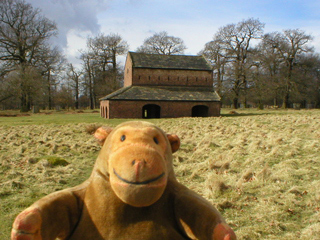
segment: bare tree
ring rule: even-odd
[[[291,29],[287,30],[284,30],[283,33],[277,32],[272,33],[264,35],[264,41],[270,44],[274,48],[276,48],[286,66],[286,70],[285,79],[283,87],[283,108],[287,108],[289,105],[290,92],[292,91],[294,86],[293,73],[294,65],[296,61],[298,56],[303,53],[311,52],[314,50],[308,46],[307,43],[312,40],[312,36],[307,34],[303,31],[298,29]]]
[[[33,60],[36,53],[39,49],[49,38],[57,33],[55,23],[42,16],[39,9],[35,9],[29,4],[22,0],[2,0],[0,6],[0,60],[12,61],[22,63],[32,63]]]
[[[0,62],[0,103],[2,103],[11,98],[17,95],[17,89],[15,85],[14,87],[14,84],[10,82],[10,78],[8,78],[8,72],[9,74],[11,70],[12,72],[11,66],[6,62]]]
[[[307,108],[312,107],[320,107],[320,58],[319,54],[308,53],[306,54],[302,54],[296,59],[296,63],[294,65],[293,74],[292,76],[295,82],[295,86],[293,90],[290,94],[290,98],[297,103],[301,103],[301,107]]]
[[[101,78],[96,80],[101,83],[108,87],[106,92],[104,94],[108,93],[115,90],[119,87],[118,79],[119,75],[119,71],[117,63],[117,57],[124,54],[128,51],[128,45],[126,41],[124,41],[120,35],[112,33],[106,36],[103,34],[97,36],[93,38],[88,38],[87,44],[89,51],[95,60],[97,64],[99,72],[95,75]]]
[[[281,95],[281,91],[283,83],[283,76],[282,72],[283,68],[283,61],[280,53],[276,47],[267,40],[264,36],[261,41],[257,46],[256,50],[257,52],[254,57],[255,57],[254,61],[258,67],[259,74],[264,81],[265,81],[264,86],[264,94],[265,92],[264,100],[267,101],[274,106],[279,106],[280,99]]]
[[[67,74],[68,78],[71,83],[70,85],[74,92],[74,105],[76,109],[79,109],[79,105],[80,87],[80,78],[82,74],[82,72],[81,71],[76,69],[73,65],[73,64],[69,63],[67,69]]]
[[[23,87],[16,87],[12,89],[14,94],[16,94],[21,97],[27,99],[21,99],[31,104],[35,102],[39,102],[42,94],[43,92],[44,86],[40,72],[35,67],[29,66],[18,66],[15,70],[10,72],[7,77],[7,81],[14,86],[19,86],[23,85]],[[30,109],[25,109],[25,111],[29,110]],[[10,88],[6,89],[10,91]]]
[[[35,62],[39,52],[47,43],[48,39],[56,34],[56,27],[55,23],[42,16],[39,9],[35,9],[29,4],[22,0],[2,0],[0,4],[0,60],[8,62],[14,68],[18,69],[18,71],[22,72]],[[26,111],[30,110],[32,96],[26,95],[30,93],[27,89],[28,84],[21,82],[20,86],[22,95],[20,96],[21,102],[21,110]]]
[[[128,50],[129,47],[126,41],[124,41],[120,35],[111,33],[106,38],[106,40],[109,52],[111,56],[112,61],[113,71],[116,72],[117,66],[117,56],[125,54]]]
[[[87,50],[82,52],[81,58],[83,62],[83,70],[86,88],[89,97],[90,107],[95,108],[98,98],[103,96],[119,88],[120,86],[120,82],[121,72],[118,67],[117,61],[117,57],[127,52],[128,50],[128,46],[127,42],[122,39],[120,35],[116,34],[106,35],[102,34],[95,37],[89,37],[87,40]]]
[[[138,48],[137,51],[140,52],[155,54],[161,54],[170,55],[179,54],[183,54],[186,47],[182,39],[177,37],[171,36],[168,35],[166,31],[161,31],[163,32],[155,33],[154,35],[150,37],[145,39],[143,45]]]
[[[72,106],[74,102],[72,96],[72,90],[69,84],[67,83],[62,83],[61,85],[60,83],[56,96],[56,101],[57,105],[63,109],[67,109]]]
[[[80,59],[83,61],[83,66],[85,85],[89,97],[89,101],[90,109],[94,109],[96,106],[97,99],[95,89],[96,89],[95,84],[95,76],[97,65],[97,63],[95,59],[93,54],[91,52],[87,51],[88,52],[82,52]]]
[[[219,95],[219,96],[223,97],[223,92],[224,92],[223,88],[223,84],[225,72],[225,68],[228,61],[225,52],[222,47],[217,40],[214,40],[207,43],[206,42],[204,49],[198,54],[204,55],[207,60],[211,63],[215,75],[216,85],[215,83],[216,90]]]
[[[52,109],[53,105],[53,102],[54,90],[58,84],[58,80],[59,76],[64,68],[64,66],[66,62],[66,60],[59,49],[55,48],[51,49],[47,46],[42,49],[39,53],[39,58],[38,56],[36,65],[38,69],[40,69],[42,75],[45,81],[48,106],[49,109]]]
[[[259,39],[263,32],[264,24],[259,21],[259,20],[251,18],[235,24],[230,24],[220,28],[216,35],[215,34],[214,39],[222,48],[230,62],[232,67],[232,75],[228,76],[230,81],[232,82],[233,100],[233,107],[236,108],[238,107],[239,99],[241,91],[244,91],[244,104],[246,105],[247,76],[247,71],[251,66],[247,60],[250,53],[250,44],[253,39]]]

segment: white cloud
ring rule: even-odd
[[[49,19],[55,21],[57,25],[59,33],[57,41],[57,44],[63,47],[67,46],[67,36],[70,30],[74,30],[95,33],[99,32],[100,28],[97,17],[98,13],[106,10],[108,6],[108,1],[100,0],[35,0],[26,0],[27,2],[32,4],[32,6],[41,9],[43,14]]]
[[[71,29],[67,34],[66,39],[67,37],[67,46],[63,47],[63,51],[66,56],[68,61],[72,63],[77,67],[80,67],[81,61],[79,58],[81,54],[80,51],[85,49],[86,45],[87,37],[92,33],[89,31],[82,31],[80,32],[74,29]]]

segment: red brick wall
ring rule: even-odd
[[[184,70],[179,70],[157,69],[152,69],[134,68],[132,76],[132,85],[141,85],[174,86],[213,86],[213,78],[212,71],[206,71]]]
[[[128,54],[126,60],[124,72],[124,87],[126,87],[132,85],[132,61],[130,57],[130,54]]]
[[[136,68],[132,68],[132,61],[130,55],[128,53],[125,65],[124,82],[124,87],[132,85],[141,85],[174,86],[213,86],[213,71],[185,70],[163,69],[154,69]]]
[[[208,116],[220,116],[220,102],[186,102],[156,101],[105,101],[101,101],[101,115],[106,118],[142,118],[143,116],[142,110],[144,105],[151,104],[155,104],[161,107],[161,113],[160,117],[163,118],[186,117],[192,117],[192,107],[199,105],[203,105],[209,108],[208,112]]]

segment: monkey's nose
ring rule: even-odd
[[[146,162],[143,158],[142,160],[134,160],[132,161],[132,165],[134,168],[136,178],[136,182],[140,181],[140,175],[142,170],[143,172],[144,167],[145,169]]]
[[[133,160],[131,164],[132,164],[132,166],[138,165],[139,167],[139,165],[142,166],[146,165],[146,160],[144,159],[140,160]]]

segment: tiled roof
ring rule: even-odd
[[[201,70],[212,71],[212,68],[205,58],[202,56],[180,55],[171,55],[149,54],[143,53],[129,52],[130,55],[133,62],[133,68],[143,68],[166,69],[172,69],[195,70]]]
[[[101,100],[136,100],[159,101],[220,101],[219,95],[215,92],[213,88],[209,87],[199,87],[161,86],[129,86],[120,89],[100,99]]]

